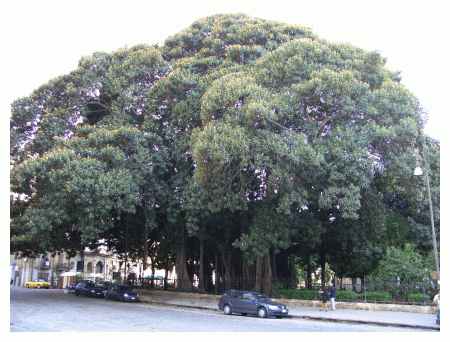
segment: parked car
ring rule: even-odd
[[[82,281],[80,281],[75,287],[75,295],[78,296],[83,295],[93,297],[97,297],[104,298],[107,288],[103,286],[96,284],[92,281],[86,280]]]
[[[256,292],[248,291],[228,290],[220,299],[218,305],[219,309],[223,311],[225,315],[230,315],[233,313],[239,313],[243,315],[254,314],[261,318],[264,318],[272,316],[279,317],[288,317],[288,308],[284,304],[278,303],[266,296]]]
[[[33,281],[29,281],[25,283],[25,287],[28,288],[42,288],[49,289],[50,287],[50,283],[44,280],[40,279],[39,280]]]
[[[111,286],[110,286],[106,292],[105,298],[109,299],[113,299],[123,301],[132,301],[134,302],[139,301],[139,296],[137,292],[133,291],[133,290],[130,286],[124,285],[115,284]]]

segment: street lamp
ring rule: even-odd
[[[439,261],[439,259],[437,247],[437,242],[434,224],[433,206],[432,203],[431,192],[429,179],[426,160],[426,156],[424,156],[424,171],[418,166],[415,168],[414,173],[415,176],[420,176],[424,174],[425,174],[425,180],[427,189],[429,206],[430,214],[431,227],[432,233],[432,237],[434,257],[436,265],[436,270],[439,278],[440,274]],[[424,145],[426,145],[426,142],[424,142]]]

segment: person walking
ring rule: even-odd
[[[329,291],[330,300],[331,304],[331,310],[334,311],[336,310],[335,302],[336,298],[336,288],[334,282],[333,282]]]
[[[327,303],[329,299],[329,292],[327,288],[322,288],[319,292],[319,293],[321,297],[321,310],[323,311],[327,311],[328,307],[327,308]]]
[[[439,325],[440,325],[440,292],[439,292],[434,296],[433,301],[433,302],[437,307],[436,324]]]

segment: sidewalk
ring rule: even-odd
[[[295,307],[290,309],[290,315],[294,317],[309,319],[314,319],[339,322],[373,324],[387,326],[407,327],[425,329],[439,330],[439,326],[435,322],[436,316],[433,314],[427,314],[403,312],[383,311],[354,310],[350,309],[338,309],[335,311],[321,311],[317,308],[309,307]]]
[[[302,305],[294,305],[288,304],[290,318],[297,318],[359,324],[372,324],[386,326],[403,327],[432,330],[440,330],[439,326],[435,324],[435,320],[436,316],[434,314],[386,311],[375,311],[351,309],[338,309],[335,311],[322,311],[318,308]],[[218,311],[217,304],[220,296],[202,294],[182,293],[170,291],[148,290],[140,292],[141,301],[150,303],[211,310]]]

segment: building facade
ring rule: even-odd
[[[43,280],[48,281],[53,288],[65,288],[70,285],[81,279],[96,281],[119,281],[125,279],[132,280],[138,283],[151,276],[151,264],[149,259],[148,267],[144,272],[142,261],[134,261],[128,260],[126,267],[124,262],[115,254],[109,251],[105,248],[100,247],[96,250],[90,250],[86,248],[83,254],[83,258],[79,253],[71,258],[65,251],[42,254],[35,257],[25,257],[15,254],[10,256],[10,273],[11,285],[23,287],[27,281]],[[168,279],[171,283],[175,283],[176,279],[175,267],[168,271]],[[155,277],[164,277],[165,271],[157,269],[155,272]]]
[[[97,281],[101,280],[108,281],[115,279],[123,279],[124,275],[124,269],[121,270],[121,262],[117,256],[103,249],[99,249],[94,251],[84,250],[84,263],[80,253],[73,257],[69,257],[66,252],[61,252],[42,254],[33,258],[16,255],[10,255],[10,264],[11,284],[17,286],[24,286],[25,282],[41,279],[49,282],[54,287],[63,288],[73,283],[78,279],[87,279]],[[129,268],[131,272],[134,269]]]

